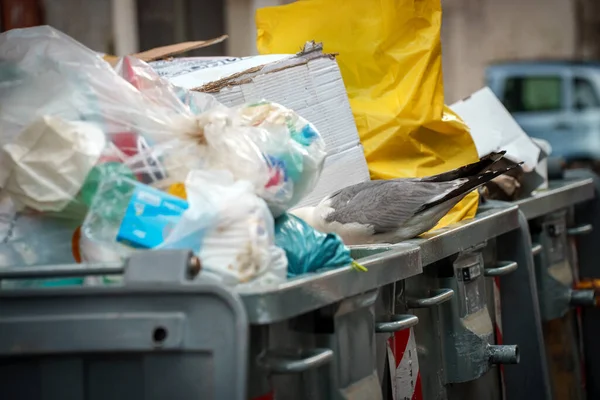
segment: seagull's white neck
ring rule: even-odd
[[[314,228],[318,230],[320,229],[320,225],[317,220],[315,214],[315,207],[303,207],[289,211],[289,213],[301,219]]]

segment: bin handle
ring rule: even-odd
[[[375,325],[375,333],[392,333],[410,328],[418,324],[419,320],[417,316],[408,314],[402,315],[392,315],[389,322],[377,322]]]
[[[27,279],[51,279],[111,275],[123,275],[126,270],[128,261],[125,262],[92,263],[78,264],[64,264],[31,266],[22,266],[16,267],[0,268],[0,281],[4,280]],[[199,258],[191,255],[185,267],[189,279],[192,279],[200,273],[202,266]]]
[[[305,350],[300,353],[295,355],[288,353],[279,353],[276,351],[269,351],[263,358],[262,363],[271,374],[293,374],[302,373],[312,369],[317,368],[330,362],[333,358],[333,352],[331,349],[319,348]]]
[[[435,295],[432,297],[420,299],[407,299],[407,304],[408,308],[424,308],[436,306],[441,304],[449,300],[453,297],[454,293],[454,289],[437,289],[430,292]]]
[[[591,289],[592,290],[580,289],[571,290],[570,305],[575,306],[581,306],[594,307],[597,305],[597,301],[595,293],[595,290]]]
[[[539,255],[543,251],[543,247],[541,244],[537,243],[533,243],[531,248],[531,252],[533,256],[535,256]]]
[[[518,263],[513,261],[506,261],[504,262],[500,262],[501,266],[493,268],[488,268],[484,269],[484,275],[487,277],[493,277],[502,276],[510,273],[515,271],[518,267]]]
[[[585,235],[591,233],[593,230],[593,226],[590,224],[585,224],[576,227],[570,228],[567,229],[567,234],[570,236],[576,236]]]

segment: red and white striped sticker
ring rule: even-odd
[[[496,338],[496,344],[499,345],[503,344],[503,336],[502,323],[501,310],[500,287],[500,282],[499,277],[494,277],[493,292],[494,296],[495,318],[494,323],[494,327]],[[504,366],[500,364],[500,376],[501,382],[502,398],[505,400],[505,387]]]
[[[423,400],[420,371],[419,368],[416,345],[413,329],[411,328],[397,332],[389,339],[387,344],[391,375],[393,400],[403,400],[407,399],[414,400]]]
[[[252,400],[274,400],[274,394],[272,392],[265,394],[265,395],[253,398]]]

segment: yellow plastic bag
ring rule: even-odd
[[[259,9],[256,16],[258,32],[258,49],[261,54],[281,54],[296,53],[308,39],[324,43],[324,51],[339,54],[338,61],[348,94],[372,178],[377,179],[427,176],[446,171],[477,160],[477,152],[466,125],[448,107],[444,106],[440,33],[442,15],[440,0],[302,0],[288,5]],[[437,228],[474,216],[477,209],[478,195],[473,191],[438,224]]]

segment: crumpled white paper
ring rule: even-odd
[[[0,186],[9,193],[14,200],[37,211],[61,211],[74,199],[85,181],[88,174],[97,162],[103,151],[106,144],[105,134],[96,125],[79,121],[67,121],[57,116],[42,116],[27,127],[11,142],[3,146],[3,167],[0,173]]]
[[[507,158],[515,162],[523,162],[524,171],[529,172],[536,168],[541,150],[522,129],[495,95],[489,87],[484,87],[470,96],[450,106],[452,110],[458,114],[468,126],[480,157],[505,149]]]

